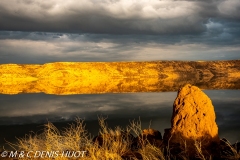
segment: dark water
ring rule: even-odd
[[[157,93],[136,93],[102,94],[74,95],[58,96],[60,95],[32,94],[4,95],[0,95],[0,146],[4,146],[5,140],[13,142],[17,139],[14,137],[22,137],[32,131],[39,133],[42,129],[42,125],[48,121],[53,122],[59,128],[65,127],[68,123],[72,121],[77,117],[85,119],[87,129],[95,136],[98,132],[98,116],[108,116],[107,122],[110,127],[120,126],[125,127],[128,125],[130,120],[137,120],[140,118],[142,124],[142,128],[146,128],[150,127],[159,130],[163,135],[163,130],[170,127],[170,121],[172,113],[172,105],[177,95],[177,92],[161,92]],[[220,137],[225,137],[233,143],[240,139],[240,90],[203,90],[211,99],[213,103],[217,117],[217,122],[219,129],[219,133]]]

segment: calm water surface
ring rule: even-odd
[[[178,92],[160,92],[158,93],[127,93],[111,94],[65,95],[29,94],[7,95],[0,94],[0,146],[3,146],[6,140],[13,142],[16,140],[15,137],[22,137],[32,131],[39,133],[42,129],[42,125],[48,121],[53,122],[60,128],[65,127],[68,123],[72,121],[77,117],[85,119],[87,129],[95,136],[98,132],[98,116],[108,116],[107,122],[109,127],[121,126],[126,127],[131,120],[137,120],[140,118],[142,124],[142,128],[146,128],[150,127],[158,130],[163,134],[164,129],[170,127],[170,121],[172,113],[172,106]],[[211,99],[213,103],[217,117],[217,122],[219,129],[219,133],[220,137],[225,137],[233,143],[240,139],[240,90],[203,90]]]

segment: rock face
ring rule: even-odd
[[[201,91],[198,87],[187,84],[178,91],[178,94],[173,106],[173,111],[171,123],[171,130],[166,129],[164,137],[172,143],[177,143],[183,145],[185,141],[193,145],[195,140],[200,141],[202,145],[209,145],[213,142],[219,142],[218,131],[218,127],[215,121],[216,117],[215,115],[214,108],[211,101],[206,94]]]
[[[68,94],[82,94],[122,92],[148,92],[171,91],[177,91],[182,84],[193,83],[206,89],[240,89],[240,60],[231,60],[229,61],[156,61],[134,62],[63,62],[47,63],[42,65],[38,64],[0,64],[0,94],[34,93],[38,93],[43,92],[47,94],[67,95]]]

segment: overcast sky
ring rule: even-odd
[[[0,63],[43,63],[59,61],[124,61],[165,60],[219,60],[240,59],[240,0],[189,0],[185,1],[181,0],[48,0],[44,1],[40,0],[0,0]]]

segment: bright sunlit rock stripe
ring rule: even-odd
[[[240,88],[237,84],[240,80],[239,69],[237,66],[240,62],[240,60],[236,61],[194,62],[187,61],[183,62],[179,61],[163,61],[141,62],[65,62],[49,63],[42,65],[35,65],[6,64],[0,65],[0,93],[7,94],[30,93],[38,93],[43,92],[49,94],[60,94],[111,93],[138,92],[149,92],[172,91],[177,91],[180,86],[185,84],[185,83],[198,84],[202,89],[219,88],[223,89]],[[209,69],[203,68],[207,66]],[[225,75],[223,76],[217,77],[220,75]]]

